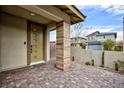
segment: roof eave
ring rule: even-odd
[[[79,9],[78,9],[73,5],[66,5],[66,7],[67,7],[77,15],[81,20],[82,21],[84,21],[86,17],[84,14],[79,11]]]
[[[79,10],[75,5],[71,5],[84,17],[84,19],[88,16],[85,15],[81,12]]]

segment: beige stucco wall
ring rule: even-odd
[[[101,66],[102,64],[102,51],[92,51],[92,57],[94,60],[94,64],[97,66]]]
[[[0,71],[8,70],[22,67],[27,66],[27,21],[28,20],[24,19],[10,15],[4,13],[0,15]],[[50,59],[50,54],[49,37],[49,28],[47,28],[45,32],[44,30],[43,38],[44,36],[43,40],[44,48],[43,53],[44,51],[44,61],[49,61]],[[26,44],[23,43],[26,42]]]
[[[71,57],[74,56],[75,62],[80,62],[84,63],[87,62],[91,62],[92,59],[94,59],[94,64],[97,66],[101,66],[102,55],[102,51],[94,51],[82,49],[81,47],[77,47],[73,46],[75,47],[71,47]]]
[[[124,53],[123,52],[109,51],[105,51],[104,62],[105,67],[113,68],[114,70],[115,66],[115,61],[119,60],[123,60],[124,62]]]
[[[94,64],[97,66],[101,66],[102,64],[102,51],[98,51],[88,50],[81,49],[80,47],[71,47],[71,57],[74,56],[75,60],[75,62],[80,62],[84,63],[87,62],[91,62],[92,59],[94,59]],[[105,51],[104,56],[104,67],[106,67],[110,68],[115,69],[115,61],[120,60],[124,61],[124,53],[123,52],[111,51]]]
[[[0,57],[0,61],[2,66],[2,70],[4,70],[16,68],[24,66],[28,65],[27,64],[27,45],[24,45],[25,40],[27,43],[27,21],[23,19],[13,16],[12,16],[5,14],[1,14],[0,19],[1,17],[0,22],[1,28],[0,32],[1,34],[0,41],[1,39],[0,44],[0,55],[1,53]]]

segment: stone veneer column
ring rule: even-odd
[[[57,26],[57,38],[56,42],[57,40],[56,45],[56,67],[62,70],[66,70],[70,65],[70,24],[67,23],[63,21],[63,22],[58,23]]]

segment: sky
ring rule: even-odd
[[[122,25],[124,14],[124,6],[122,5],[116,6],[118,5],[105,5],[107,6],[103,5],[76,5],[76,6],[83,14],[87,16],[84,22],[82,22],[82,25],[81,30],[83,30],[83,36],[85,36],[91,33],[96,31],[105,32],[117,32],[117,40],[119,41],[123,39],[123,23]],[[51,41],[55,41],[56,39],[56,32],[54,31],[52,32],[50,32],[50,39]],[[72,34],[72,38],[74,36],[73,32]]]

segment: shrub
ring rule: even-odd
[[[121,41],[118,42],[117,41],[114,49],[116,51],[123,51],[123,42]]]
[[[112,50],[114,48],[115,44],[115,42],[113,40],[109,39],[105,40],[107,41],[102,42],[104,49],[105,50]]]
[[[115,46],[114,51],[123,51],[123,47],[119,46]]]
[[[94,66],[94,59],[90,60],[92,61],[92,66]]]
[[[101,67],[104,67],[104,50],[102,53],[102,63]]]
[[[73,55],[72,57],[72,61],[74,61],[75,60]]]
[[[79,44],[82,49],[85,49],[86,48],[86,44],[82,43]]]
[[[90,65],[90,62],[86,62],[85,65],[88,65],[86,66]]]

